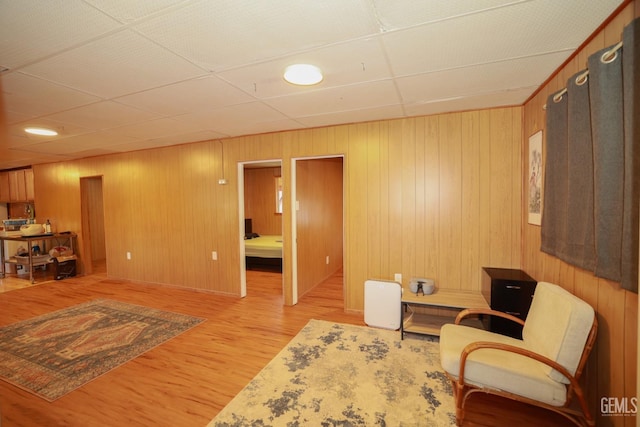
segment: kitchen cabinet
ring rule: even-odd
[[[11,201],[10,198],[9,172],[0,172],[0,203],[7,203]]]
[[[33,169],[25,169],[25,184],[27,201],[32,201],[35,199],[34,182],[34,176]]]
[[[17,202],[28,202],[34,200],[34,177],[32,169],[20,169],[3,172],[0,172],[0,202],[10,203]]]
[[[10,197],[11,202],[22,202],[27,201],[26,191],[25,174],[24,169],[20,170],[9,171]]]
[[[484,267],[482,273],[482,293],[492,309],[510,314],[525,321],[530,307],[537,282],[523,271],[517,269],[495,268]],[[485,320],[485,327],[490,331],[520,339],[522,335],[522,327],[518,324],[506,319],[494,316],[488,316]]]

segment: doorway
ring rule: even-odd
[[[97,270],[101,270],[101,272],[106,272],[106,251],[104,221],[103,188],[103,184],[101,175],[96,177],[86,177],[80,178],[82,232],[83,246],[82,259],[85,260],[84,265],[84,274],[92,274]]]
[[[325,157],[299,158],[292,159],[292,204],[294,208],[292,214],[293,264],[293,304],[297,303],[299,298],[331,276],[343,277],[344,259],[344,156],[329,156]],[[342,299],[344,304],[344,282],[341,278],[343,292]]]
[[[240,240],[241,297],[246,297],[248,289],[247,270],[253,275],[258,271],[269,273],[272,277],[279,274],[279,296],[284,294],[282,271],[284,260],[282,248],[282,196],[282,160],[266,160],[253,162],[238,163],[238,177]]]

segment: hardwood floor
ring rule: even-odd
[[[207,318],[206,322],[128,362],[61,398],[50,403],[0,380],[0,407],[2,427],[17,426],[205,426],[287,343],[312,318],[364,325],[362,314],[345,313],[342,304],[342,275],[338,274],[315,288],[294,307],[283,307],[280,274],[265,272],[247,272],[248,296],[242,299],[169,287],[110,280],[98,265],[97,274],[54,281],[45,275],[33,286],[27,280],[10,277],[0,280],[0,326],[26,319],[97,298],[107,298]],[[469,399],[466,426],[563,426],[567,423],[557,416],[509,401],[480,396]]]

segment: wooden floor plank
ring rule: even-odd
[[[3,427],[22,426],[204,426],[313,318],[364,326],[362,314],[344,313],[342,301],[343,277],[337,274],[302,297],[295,307],[283,307],[282,282],[280,274],[247,271],[247,297],[243,299],[169,287],[111,280],[98,268],[96,274],[55,281],[43,274],[34,286],[22,278],[8,277],[0,280],[0,325],[5,325],[98,298],[107,298],[207,318],[205,322],[113,370],[54,402],[49,403],[0,380],[0,408]],[[566,424],[563,420],[546,412],[511,402],[481,396],[470,400],[465,426],[561,426]]]

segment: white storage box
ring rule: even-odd
[[[396,330],[400,328],[401,316],[401,297],[402,289],[400,284],[394,281],[374,280],[369,280],[365,281],[364,321],[369,326],[387,329]]]

